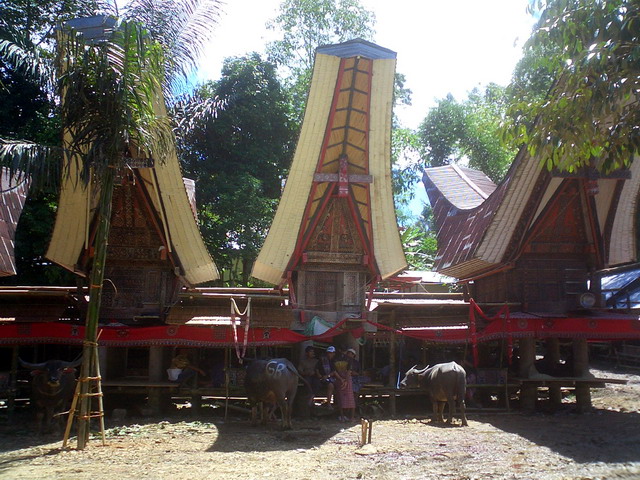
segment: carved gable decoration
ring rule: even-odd
[[[525,248],[525,253],[564,254],[586,254],[589,241],[585,227],[586,223],[583,210],[582,197],[575,182],[570,182],[557,196],[539,222],[534,228]]]
[[[363,254],[363,246],[354,221],[345,200],[341,198],[334,198],[324,213],[323,219],[319,223],[313,235],[309,246],[307,250],[311,251],[327,253],[352,253]]]
[[[145,261],[157,262],[161,260],[163,242],[151,221],[144,216],[145,207],[136,193],[134,186],[128,184],[115,188],[114,193],[111,230],[109,239],[108,254],[109,261],[132,261],[136,262]]]
[[[159,221],[155,218],[137,186],[131,183],[126,183],[114,189],[112,216],[112,224],[109,239],[105,275],[109,282],[103,293],[103,316],[124,321],[138,315],[159,315],[164,305],[174,297],[178,284],[175,277],[170,255],[167,254],[165,242],[158,230]]]

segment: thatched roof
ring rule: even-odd
[[[406,264],[398,232],[392,195],[390,166],[391,136],[391,113],[395,68],[395,53],[363,40],[355,40],[344,44],[321,47],[317,50],[313,76],[300,137],[281,201],[267,238],[255,264],[252,276],[273,284],[279,284],[286,280],[286,270],[296,261],[328,203],[339,180],[340,158],[345,157],[348,163],[343,180],[344,198],[349,200],[369,263],[375,274],[385,278],[405,268]]]
[[[171,147],[164,158],[157,158],[153,167],[147,168],[135,168],[141,182],[149,209],[143,214],[155,216],[159,221],[158,229],[172,257],[176,259],[182,277],[187,284],[194,285],[217,279],[218,275],[217,269],[203,242],[194,214],[190,197],[183,178],[175,149]],[[71,172],[63,178],[56,221],[50,244],[46,256],[51,260],[72,271],[78,272],[80,255],[92,248],[92,231],[100,185],[95,182],[87,186],[78,180],[77,165],[67,159],[66,171]],[[99,16],[76,20],[72,27],[87,34],[87,38],[99,38],[111,25],[107,17]],[[166,117],[165,103],[160,91],[154,105],[155,113],[160,117]]]
[[[591,225],[583,225],[590,238],[595,234],[600,238],[589,240],[601,245],[602,268],[632,262],[636,257],[635,219],[640,181],[640,162],[636,160],[627,172],[605,176],[589,170],[577,175],[560,174],[542,169],[538,158],[531,157],[523,147],[503,181],[483,200],[481,193],[490,191],[481,173],[460,169],[467,178],[455,174],[453,170],[442,167],[426,170],[423,179],[436,219],[439,249],[434,269],[444,274],[461,279],[468,279],[483,275],[508,264],[516,259],[531,236],[538,233],[536,222],[548,215],[552,208],[558,208],[558,195],[567,195],[567,184],[572,181],[576,186],[573,195],[583,211],[578,217]]]

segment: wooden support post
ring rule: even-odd
[[[521,338],[519,341],[519,353],[520,359],[519,376],[523,378],[529,378],[532,371],[535,371],[534,361],[535,361],[535,338]],[[523,410],[534,411],[537,399],[537,386],[526,383],[522,385],[520,393],[521,407]]]
[[[228,415],[229,406],[230,386],[229,363],[230,349],[227,347],[225,347],[224,360],[225,384],[225,403],[224,420],[227,421]]]
[[[558,338],[548,338],[546,341],[546,348],[545,357],[552,365],[558,365],[560,361],[560,344]],[[560,406],[562,402],[561,386],[554,384],[549,387],[549,395],[552,406],[556,408]]]
[[[360,447],[366,444],[372,442],[372,431],[373,421],[362,417],[361,422],[361,432]]]
[[[7,408],[9,417],[13,415],[15,408],[15,401],[17,393],[17,378],[19,347],[17,346],[13,346],[12,351],[11,367],[9,383],[10,392],[9,395]]]
[[[390,336],[389,355],[390,355],[389,362],[390,367],[389,370],[389,385],[394,389],[396,388],[397,376],[396,353],[396,335],[395,331],[396,327],[396,314],[395,310],[391,310],[390,326],[392,329]],[[396,416],[396,395],[392,392],[389,398],[390,404],[390,411],[392,418]]]
[[[202,402],[202,396],[200,393],[196,392],[192,392],[191,399],[191,414],[194,418],[199,416],[201,412]]]
[[[589,373],[588,346],[586,339],[581,338],[573,340],[574,374],[577,377],[586,377]],[[586,384],[582,383],[576,385],[575,390],[577,409],[578,413],[584,413],[589,411],[592,408],[590,387]]]
[[[149,353],[149,362],[148,366],[149,376],[149,380],[153,382],[157,382],[164,379],[165,371],[163,361],[163,347],[157,346],[151,346]],[[161,389],[155,388],[148,388],[148,406],[152,413],[152,414],[157,415],[161,413],[162,399],[162,394]]]

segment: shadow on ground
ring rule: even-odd
[[[561,411],[551,414],[534,413],[530,415],[520,414],[480,417],[474,420],[488,423],[501,430],[518,435],[541,447],[545,447],[578,463],[597,462],[613,463],[636,462],[640,461],[640,448],[636,447],[640,444],[640,414],[596,409],[589,413],[579,414],[569,411]]]

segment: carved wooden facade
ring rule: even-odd
[[[107,254],[106,281],[102,302],[102,314],[104,318],[124,321],[140,316],[159,318],[165,307],[174,301],[181,284],[175,274],[175,268],[167,252],[166,243],[157,228],[158,220],[151,215],[146,201],[137,187],[131,182],[126,182],[114,189],[112,213],[112,221]]]
[[[361,40],[317,49],[313,79],[299,143],[285,190],[269,234],[254,267],[253,275],[265,281],[290,287],[291,305],[302,313],[301,321],[317,314],[326,320],[334,321],[366,315],[366,294],[378,280],[389,277],[406,267],[393,206],[390,178],[390,147],[391,105],[395,67],[395,53]]]
[[[455,179],[452,174],[457,167],[443,167],[426,171],[424,179],[428,194],[437,216],[440,249],[436,265],[437,270],[468,282],[469,294],[478,302],[497,302],[520,303],[522,311],[556,313],[564,313],[581,308],[580,299],[587,292],[598,293],[596,272],[620,260],[631,261],[635,259],[635,248],[622,251],[619,245],[635,244],[635,233],[629,220],[632,212],[621,203],[623,198],[637,196],[640,172],[635,162],[631,171],[602,176],[589,172],[569,176],[551,173],[538,167],[535,159],[529,157],[522,151],[505,179],[499,186],[480,187],[464,172]],[[478,197],[476,202],[467,202],[466,208],[456,208],[452,199]],[[489,191],[483,198],[477,196],[478,191]]]

